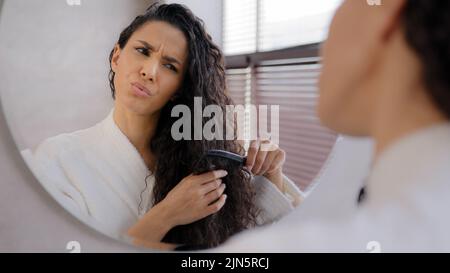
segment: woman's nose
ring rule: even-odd
[[[150,61],[146,62],[142,68],[141,72],[141,76],[146,80],[148,80],[152,82],[155,82],[157,75],[158,65],[156,61],[154,60],[148,60]]]

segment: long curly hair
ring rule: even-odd
[[[153,206],[163,200],[166,196],[182,179],[195,171],[196,164],[209,149],[221,149],[237,153],[244,154],[244,149],[236,140],[226,140],[224,132],[223,140],[174,140],[171,134],[171,127],[177,118],[171,117],[172,108],[177,105],[187,105],[194,114],[194,97],[202,97],[202,107],[209,105],[218,105],[223,111],[225,121],[226,105],[233,105],[232,99],[226,94],[226,86],[224,62],[222,52],[213,42],[210,36],[205,30],[203,21],[197,17],[187,8],[178,4],[156,4],[150,6],[143,15],[136,17],[132,23],[122,32],[118,41],[119,48],[124,48],[131,35],[144,24],[151,21],[163,21],[177,28],[183,32],[188,42],[188,65],[182,86],[177,92],[174,100],[170,101],[162,108],[156,131],[148,146],[156,159],[155,170],[155,184],[153,190]],[[162,242],[180,244],[194,248],[204,248],[213,247],[223,242],[233,234],[255,225],[258,212],[255,203],[255,190],[249,173],[241,168],[229,168],[225,166],[216,166],[222,168],[227,168],[228,175],[221,180],[226,184],[227,201],[220,211],[190,224],[174,227],[163,238]],[[113,99],[115,94],[114,81],[114,73],[111,68],[109,78]],[[203,125],[208,120],[203,117]],[[111,50],[110,63],[113,55]]]

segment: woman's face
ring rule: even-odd
[[[368,130],[366,126],[371,114],[376,93],[370,88],[371,74],[376,64],[379,51],[379,32],[382,22],[382,18],[377,16],[377,7],[368,5],[366,1],[354,0],[346,0],[337,11],[330,26],[329,36],[322,49],[323,67],[319,82],[320,96],[318,107],[318,113],[322,122],[327,126],[339,132],[354,135],[366,135]]]
[[[162,107],[171,99],[182,84],[187,64],[188,52],[188,46],[187,41],[182,31],[167,23],[159,21],[151,21],[138,28],[132,35],[123,49],[116,45],[111,64],[112,70],[116,73],[114,78],[116,102],[120,104],[129,110],[142,115],[151,115],[159,112]]]

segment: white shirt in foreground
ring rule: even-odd
[[[303,206],[276,223],[240,233],[234,236],[221,246],[211,250],[216,252],[358,252],[380,251],[385,252],[414,252],[419,251],[446,252],[450,251],[450,218],[448,214],[450,207],[450,123],[445,123],[425,129],[401,139],[382,153],[375,163],[368,179],[366,189],[367,196],[353,215],[341,220],[309,217],[302,220]]]
[[[30,168],[48,192],[65,208],[82,221],[87,223],[99,231],[117,238],[128,239],[125,232],[133,225],[149,210],[152,203],[151,196],[154,183],[154,177],[148,170],[140,154],[114,122],[113,109],[105,119],[92,127],[71,133],[59,135],[48,139],[43,142],[33,151],[29,149],[22,151],[22,155]],[[286,194],[282,194],[275,185],[262,176],[256,176],[254,181],[257,189],[257,205],[263,211],[258,219],[259,224],[275,221],[294,209],[293,204],[303,201],[303,195],[296,185],[286,177],[284,179]]]

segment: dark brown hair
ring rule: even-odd
[[[406,5],[403,11],[403,20],[407,42],[416,53],[420,59],[423,65],[423,80],[433,101],[446,116],[450,119],[450,79],[449,75],[450,57],[450,1],[446,0],[407,0]]]
[[[187,105],[194,114],[194,97],[202,97],[203,107],[213,104],[221,107],[225,116],[226,105],[232,105],[232,101],[225,93],[226,87],[224,61],[221,50],[213,43],[210,36],[205,30],[203,22],[184,6],[177,4],[152,4],[144,14],[137,17],[121,34],[118,41],[119,48],[124,48],[131,35],[140,27],[150,21],[163,21],[181,30],[184,34],[188,43],[188,62],[186,74],[181,89],[177,91],[175,99],[169,102],[162,108],[155,135],[149,144],[149,148],[156,158],[155,179],[155,184],[153,192],[155,204],[163,200],[169,192],[185,177],[194,172],[196,162],[210,149],[220,149],[243,154],[243,149],[236,141],[216,140],[174,140],[171,135],[171,126],[178,119],[171,117],[172,108],[177,104]],[[220,211],[207,217],[190,224],[175,227],[164,237],[163,242],[181,244],[196,247],[213,247],[223,242],[232,235],[242,230],[255,225],[258,211],[255,205],[255,192],[250,175],[244,169],[228,169],[228,175],[222,179],[226,186],[227,201]],[[114,73],[111,68],[109,78],[113,98],[115,94],[114,79]],[[111,50],[110,59],[110,64],[114,53]]]

